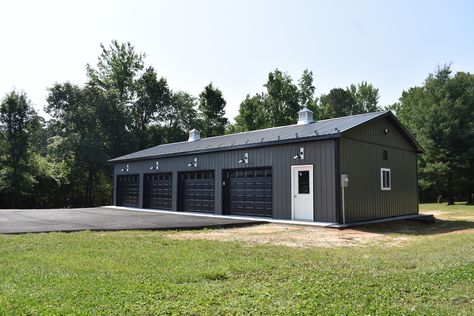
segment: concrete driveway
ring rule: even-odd
[[[171,214],[168,212],[145,212],[137,210],[123,209],[103,207],[95,208],[65,209],[8,210],[0,210],[0,232],[5,234],[12,233],[47,232],[59,231],[66,232],[88,230],[102,231],[113,230],[155,230],[194,229],[233,226],[243,226],[262,223],[258,221],[198,216],[179,214]]]

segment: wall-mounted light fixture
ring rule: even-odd
[[[384,129],[384,134],[387,135],[389,133],[389,129],[387,128]]]
[[[304,158],[304,147],[301,147],[299,151],[299,153],[297,153],[297,154],[293,156],[293,159],[297,160],[295,159],[303,160]]]
[[[247,164],[248,164],[248,153],[245,153],[243,158],[242,158],[237,162],[240,164],[244,163]]]
[[[157,161],[156,160],[155,165],[150,166],[150,170],[158,170],[159,168],[159,162]]]
[[[197,167],[197,158],[193,158],[195,159],[186,166],[190,167]]]
[[[129,164],[125,164],[127,165],[125,167],[121,169],[121,172],[129,172]]]

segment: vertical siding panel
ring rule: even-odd
[[[323,215],[322,219],[324,219],[325,218],[328,211],[329,204],[328,197],[328,189],[329,185],[328,180],[328,166],[327,153],[328,149],[327,148],[327,144],[326,142],[323,146],[322,157],[323,174],[324,188],[322,200],[323,202],[323,211],[322,215]]]
[[[331,191],[330,199],[331,205],[331,210],[333,210],[328,213],[327,221],[334,222],[336,221],[336,178],[335,180],[336,174],[335,147],[335,143],[334,141],[330,143],[329,144],[329,159],[331,168],[330,169],[330,187],[329,187]]]

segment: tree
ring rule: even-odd
[[[165,117],[165,123],[164,127],[156,131],[156,134],[162,133],[162,142],[166,143],[170,143],[179,141],[183,141],[187,139],[188,133],[191,129],[196,128],[200,129],[202,124],[198,118],[196,107],[196,99],[188,93],[181,91],[172,94],[171,106]]]
[[[315,112],[317,104],[317,98],[314,97],[315,91],[315,87],[313,84],[313,72],[305,69],[298,83],[299,93],[299,100],[301,108],[305,107]]]
[[[25,93],[20,93],[13,91],[6,95],[0,106],[0,125],[3,141],[3,150],[0,157],[2,167],[0,171],[0,191],[2,196],[2,207],[10,207],[14,208],[22,206],[20,201],[30,194],[30,188],[34,182],[29,165],[30,161],[29,142],[29,127],[35,114]]]
[[[116,157],[140,149],[140,136],[135,133],[134,122],[132,114],[132,105],[137,101],[138,87],[144,65],[145,54],[136,52],[133,46],[129,43],[123,43],[113,40],[108,48],[101,44],[102,52],[98,59],[98,62],[95,68],[89,65],[86,66],[88,77],[87,85],[97,90],[102,96],[102,101],[97,105],[99,118],[103,125],[105,134],[111,150],[111,156]],[[150,75],[144,77],[148,79]]]
[[[134,131],[138,140],[139,148],[145,148],[155,144],[148,131],[150,124],[164,121],[171,109],[172,103],[172,94],[168,86],[167,82],[164,78],[158,79],[156,72],[152,67],[148,67],[142,76],[138,79],[136,84],[137,92],[137,99],[131,106],[130,105]]]
[[[247,95],[240,105],[239,114],[235,119],[236,123],[228,127],[227,133],[231,133],[285,125],[296,123],[297,117],[297,113],[301,108],[306,107],[313,111],[317,118],[319,109],[317,105],[317,99],[314,95],[315,91],[315,87],[313,84],[313,73],[306,69],[298,82],[298,86],[294,85],[291,77],[277,69],[269,73],[267,83],[263,86],[266,88],[266,92],[252,96]]]
[[[378,105],[378,101],[380,97],[378,89],[371,84],[366,81],[362,81],[362,82],[356,85],[352,84],[347,89],[352,95],[353,99],[355,100],[355,104],[352,110],[352,114],[359,114],[371,112],[380,111],[381,109]]]
[[[202,134],[207,137],[222,135],[225,133],[225,127],[228,121],[224,116],[225,112],[226,101],[224,99],[220,90],[216,88],[211,83],[206,86],[199,96],[199,113],[201,117],[202,121]]]
[[[89,79],[89,84],[100,88],[109,92],[115,91],[118,95],[118,99],[123,104],[133,101],[136,92],[135,89],[136,81],[144,67],[144,62],[145,54],[135,52],[134,48],[129,42],[120,44],[117,40],[113,40],[108,48],[101,44],[102,53],[99,57],[96,69],[87,64],[86,68]]]
[[[260,129],[266,127],[266,118],[264,112],[264,97],[259,94],[252,97],[248,94],[243,102],[240,104],[239,113],[235,120],[236,121],[232,132],[238,132],[255,130]]]
[[[297,87],[292,83],[292,79],[289,75],[284,73],[277,69],[274,71],[269,73],[267,83],[263,86],[268,90],[264,96],[264,109],[268,127],[273,127],[287,125],[296,123],[297,117],[297,113],[300,109],[298,101],[299,96]]]
[[[102,106],[106,101],[101,91],[94,87],[81,88],[68,82],[63,84],[57,84],[50,88],[45,109],[54,119],[53,126],[56,132],[56,136],[52,141],[56,143],[54,159],[56,163],[62,162],[65,169],[67,182],[63,185],[70,188],[68,198],[70,205],[75,206],[89,206],[107,203],[110,197],[110,192],[105,192],[99,189],[106,187],[101,181],[109,177],[110,170],[106,165],[110,149],[108,145],[99,113]]]
[[[397,116],[415,135],[426,151],[420,158],[419,168],[420,174],[420,186],[422,190],[422,198],[431,199],[441,196],[448,200],[448,204],[453,204],[457,196],[472,200],[474,189],[473,175],[474,165],[474,75],[460,71],[453,76],[449,65],[437,69],[435,73],[429,75],[421,87],[415,87],[403,92],[400,103],[391,107],[396,109]]]
[[[347,90],[340,88],[333,88],[327,95],[323,95],[320,97],[321,107],[321,117],[318,119],[332,118],[344,116],[352,115],[356,102],[352,94]]]

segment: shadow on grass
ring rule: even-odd
[[[359,231],[386,234],[392,234],[411,235],[415,236],[420,235],[432,235],[448,233],[469,229],[474,229],[474,221],[455,220],[437,219],[433,222],[406,220],[366,225],[352,228]]]

